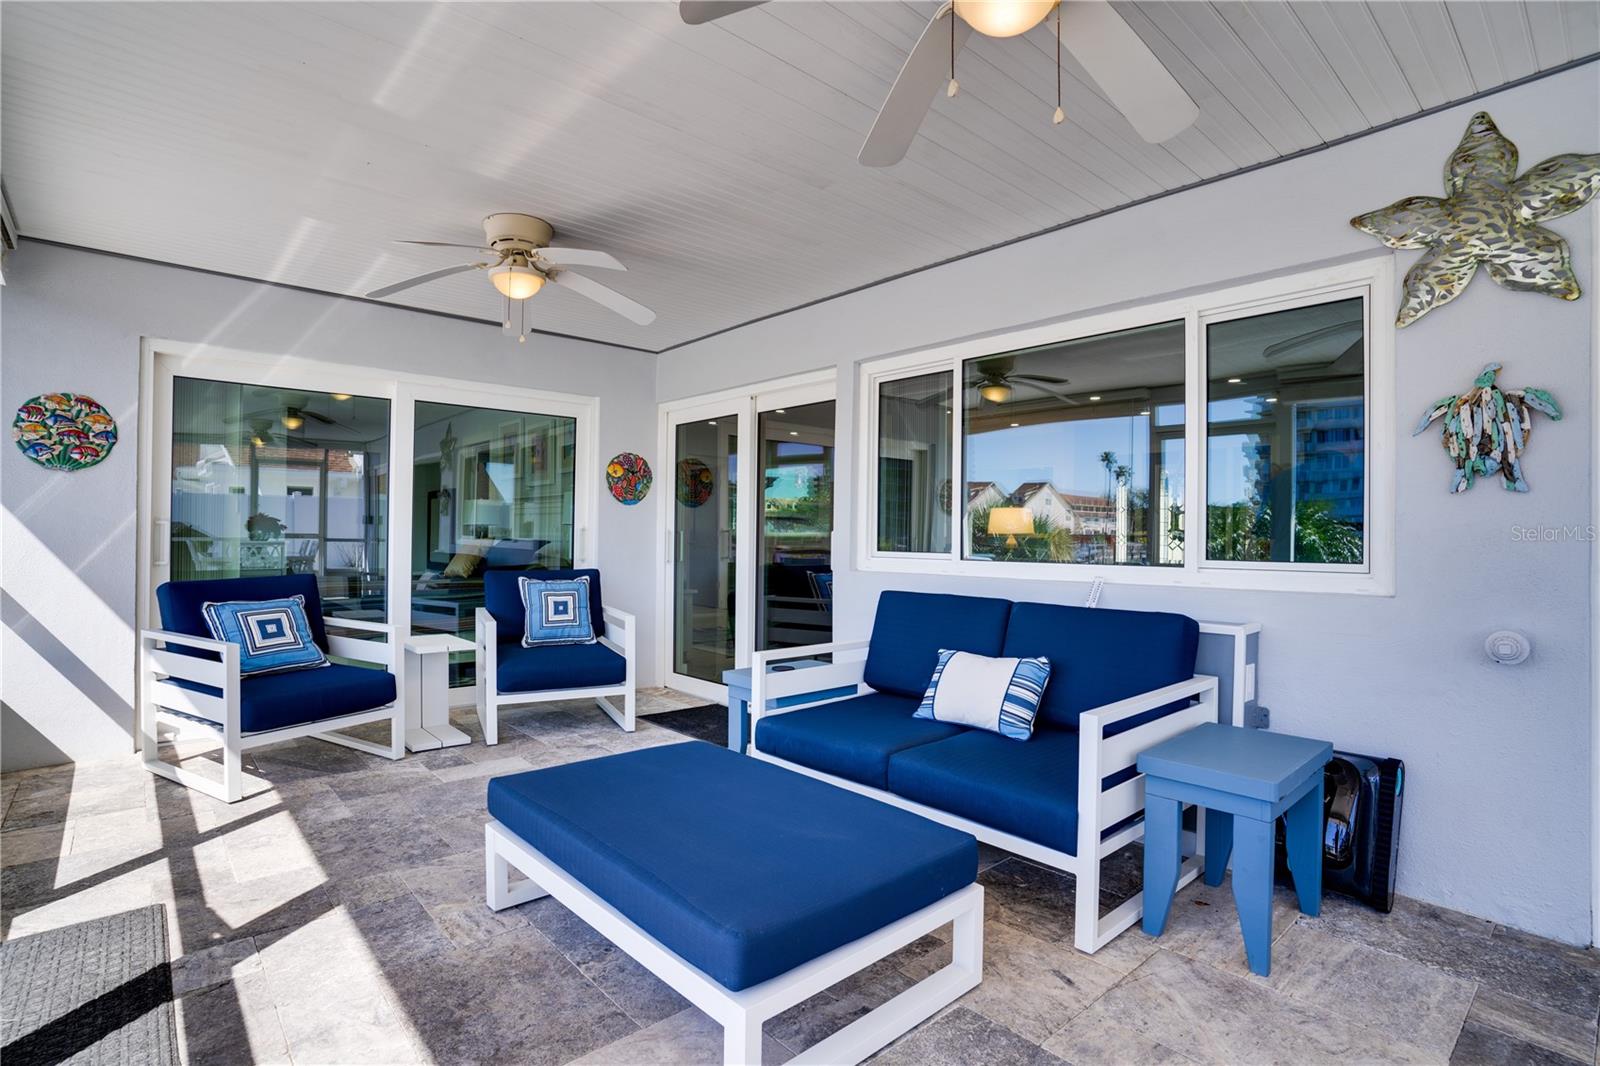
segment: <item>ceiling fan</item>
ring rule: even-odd
[[[976,366],[981,376],[973,385],[985,401],[998,405],[1009,402],[1018,386],[1028,387],[1049,395],[1069,405],[1079,405],[1079,401],[1061,392],[1056,386],[1071,384],[1069,379],[1060,377],[1015,373],[1015,359],[1004,357],[984,360]]]
[[[1059,124],[1065,117],[1061,105],[1060,48],[1065,45],[1108,99],[1148,143],[1161,143],[1188,128],[1199,116],[1195,103],[1122,17],[1103,0],[954,0],[940,6],[907,57],[857,157],[862,164],[875,167],[892,166],[904,158],[940,86],[947,83],[947,95],[956,96],[959,85],[955,75],[955,57],[973,31],[999,38],[1018,36],[1054,16],[1050,21],[1057,38],[1057,106],[1053,121]],[[679,0],[681,21],[695,26],[756,5],[765,0]]]
[[[485,270],[492,284],[506,299],[505,329],[511,328],[511,303],[518,303],[520,311],[525,301],[538,293],[548,281],[596,302],[641,326],[654,322],[655,312],[618,292],[568,268],[575,265],[622,271],[627,268],[607,252],[550,246],[555,230],[546,220],[522,213],[495,213],[483,219],[484,241],[482,245],[431,241],[398,241],[394,243],[431,247],[466,248],[495,257],[493,261],[471,262],[425,273],[369,292],[366,297],[376,300],[427,282],[473,270]],[[526,339],[525,313],[521,315],[519,342]]]

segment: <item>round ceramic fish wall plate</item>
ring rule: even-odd
[[[117,426],[113,418],[100,403],[85,395],[70,393],[51,393],[34,397],[19,407],[13,423],[13,440],[24,455],[44,467],[69,471],[81,470],[99,463],[110,453],[118,438]]]
[[[607,464],[606,471],[608,486],[613,498],[625,505],[636,505],[647,496],[653,481],[653,474],[648,463],[642,456],[629,452],[616,454]]]

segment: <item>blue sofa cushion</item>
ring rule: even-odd
[[[605,636],[600,575],[597,569],[489,570],[482,574],[485,605],[495,620],[498,643],[521,642],[525,621],[524,606],[518,579],[524,576],[538,580],[562,580],[588,576],[590,591],[589,610],[595,638]]]
[[[877,788],[886,787],[889,757],[898,751],[954,736],[962,731],[959,726],[915,717],[917,700],[886,693],[873,693],[820,706],[763,717],[756,726],[755,747],[760,751],[791,762]]]
[[[999,734],[970,729],[954,737],[895,753],[888,762],[888,789],[900,796],[1071,854],[1076,854],[1078,757],[1078,734],[1062,730],[1038,730],[1027,743],[1018,743]]]
[[[879,598],[864,674],[865,682],[878,691],[921,699],[932,677],[941,650],[950,649],[990,656],[1001,655],[1011,603],[1003,599],[893,591],[884,591]]]
[[[260,675],[240,680],[241,731],[249,734],[328,719],[386,706],[396,701],[395,677],[387,671],[335,663],[319,669]],[[221,690],[195,682],[174,678],[171,682],[179,687],[221,697]]]
[[[596,642],[589,607],[589,579],[585,576],[569,579],[543,580],[522,574],[518,579],[524,606],[524,629],[521,641],[522,647],[531,647],[570,644],[587,644]]]
[[[326,666],[329,660],[311,637],[304,596],[296,595],[266,600],[207,602],[203,609],[211,635],[216,638],[239,646],[239,672],[241,677]]]
[[[499,645],[496,681],[500,693],[534,692],[570,688],[587,688],[622,684],[626,677],[626,659],[601,643],[540,646],[525,649],[518,644]]]
[[[208,602],[267,600],[299,595],[304,597],[307,620],[313,641],[325,653],[329,648],[323,622],[319,591],[315,574],[290,574],[253,577],[207,579],[165,582],[156,589],[162,629],[198,637],[211,638],[211,632],[204,614],[204,605]],[[173,646],[171,650],[215,658],[211,653]]]
[[[1198,640],[1198,623],[1186,616],[1170,613],[1115,610],[1023,602],[1012,606],[1003,655],[1045,657],[1052,663],[1051,677],[1039,709],[1039,724],[1075,730],[1081,712],[1185,680],[1194,675]]]
[[[488,810],[495,819],[679,956],[733,991],[749,988],[930,905],[973,882],[978,862],[973,837],[873,800],[708,744],[688,741],[492,779],[488,786]]]

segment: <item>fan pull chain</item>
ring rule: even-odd
[[[1061,5],[1058,1],[1055,9],[1056,23],[1056,86],[1057,104],[1052,120],[1053,124],[1058,125],[1064,121],[1065,116],[1062,104],[1061,34]]]
[[[952,98],[956,96],[960,87],[956,77],[955,68],[956,46],[956,14],[953,7],[948,16],[950,23],[950,71],[951,75],[947,89],[947,97]]]
[[[511,327],[511,302],[508,295],[505,299],[505,311],[503,323],[503,329],[509,331]]]
[[[526,305],[527,301],[524,299],[518,303],[519,311],[519,343],[525,343],[527,335],[526,324]]]

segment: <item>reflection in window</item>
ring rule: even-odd
[[[968,558],[1130,565],[1182,565],[1184,548],[1184,327],[1181,320],[968,361],[963,372],[965,495]]]
[[[1207,559],[1222,561],[1360,564],[1364,559],[1365,496],[1364,313],[1360,297],[1207,325]]]
[[[878,435],[878,518],[877,547],[880,552],[946,553],[950,552],[952,487],[950,483],[952,373],[945,371],[884,382],[879,387]]]
[[[428,402],[416,403],[412,500],[411,629],[414,634],[442,633],[472,639],[476,608],[483,605],[483,575],[490,570],[571,567],[574,559],[574,508],[576,419]],[[473,680],[473,652],[452,653],[451,685],[467,685]]]
[[[176,377],[173,384],[171,574],[176,580],[301,573],[317,575],[324,614],[385,621],[389,437],[389,401],[382,399]]]

